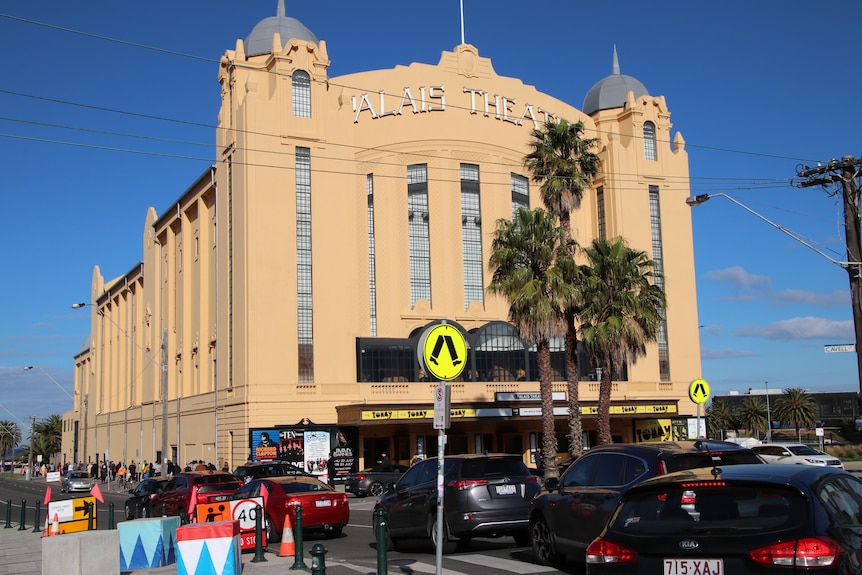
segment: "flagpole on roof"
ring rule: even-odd
[[[465,44],[464,23],[464,17],[463,0],[460,0],[460,6],[461,28],[461,44]]]

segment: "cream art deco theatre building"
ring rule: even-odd
[[[496,221],[523,207],[541,207],[541,198],[524,165],[531,131],[556,118],[584,122],[588,137],[598,137],[601,172],[572,217],[572,233],[583,246],[597,237],[622,237],[656,261],[667,297],[666,326],[645,357],[614,376],[611,430],[616,441],[640,441],[691,436],[696,407],[687,396],[690,382],[701,375],[689,195],[688,158],[681,135],[672,133],[666,98],[651,95],[640,81],[620,73],[615,51],[611,75],[594,84],[579,109],[566,101],[583,95],[550,96],[515,78],[499,76],[475,46],[462,44],[442,53],[437,64],[418,63],[330,78],[327,43],[286,13],[281,1],[276,16],[266,18],[222,56],[218,73],[221,95],[214,162],[162,215],[149,209],[142,235],[142,259],[131,253],[128,273],[107,281],[96,266],[91,288],[89,339],[75,358],[76,404],[64,417],[63,456],[66,460],[154,461],[164,456],[181,465],[196,459],[233,467],[251,457],[291,459],[316,473],[339,473],[387,454],[395,462],[407,462],[418,453],[435,455],[437,434],[432,423],[435,382],[420,368],[416,347],[421,332],[441,320],[456,326],[467,339],[466,369],[451,385],[452,408],[447,450],[454,452],[496,451],[520,453],[532,463],[541,427],[536,352],[523,344],[507,321],[508,303],[489,294],[491,241]],[[595,444],[598,374],[583,355],[578,376],[587,445]],[[565,377],[562,348],[554,347],[554,389],[560,452],[566,449]]]

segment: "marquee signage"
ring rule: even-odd
[[[445,85],[420,86],[417,91],[408,86],[403,88],[401,95],[387,94],[385,90],[379,90],[376,94],[365,92],[358,96],[351,96],[354,123],[358,123],[364,114],[376,120],[387,116],[399,116],[409,111],[414,114],[446,111],[447,107]],[[559,121],[560,117],[553,113],[528,103],[518,106],[517,98],[494,94],[478,88],[464,86],[454,107],[460,111],[469,111],[471,115],[481,114],[486,117],[520,126],[529,121],[532,128],[539,130],[548,120]]]
[[[409,410],[374,410],[362,411],[361,415],[361,419],[365,421],[378,420],[433,419],[434,409],[411,409]],[[450,409],[450,418],[477,417],[476,409],[468,408]]]

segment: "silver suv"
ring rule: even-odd
[[[531,474],[520,455],[498,454],[447,455],[444,460],[444,520],[442,551],[447,554],[464,547],[474,537],[513,536],[519,546],[529,545],[528,514],[531,499],[539,490],[540,477]],[[437,545],[437,457],[417,463],[406,471],[395,484],[390,484],[375,506],[375,518],[378,509],[383,509],[389,547],[396,548],[401,540],[412,538],[430,539]]]

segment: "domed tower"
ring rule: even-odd
[[[594,119],[600,142],[598,153],[601,159],[601,173],[594,183],[597,235],[608,240],[623,235],[632,247],[646,252],[656,263],[656,284],[663,288],[676,313],[667,317],[666,322],[676,322],[674,326],[663,325],[658,334],[659,365],[658,380],[661,384],[674,379],[670,358],[674,357],[676,373],[699,369],[693,362],[672,353],[687,347],[686,342],[698,339],[696,323],[684,321],[686,317],[695,317],[697,313],[693,259],[690,210],[684,201],[689,196],[689,168],[683,138],[678,132],[672,140],[670,116],[664,96],[651,96],[643,83],[635,78],[621,73],[617,51],[614,45],[611,74],[595,84],[584,98],[583,112]],[[664,272],[671,267],[676,268],[673,285],[665,285]],[[672,230],[662,233],[662,222],[674,222]],[[682,335],[675,343],[668,340],[668,333]]]
[[[275,34],[279,34],[282,43],[279,48],[283,49],[290,39],[312,42],[318,44],[319,40],[307,27],[294,18],[286,16],[284,0],[278,0],[277,16],[265,18],[256,25],[245,41],[245,53],[250,57],[273,53],[273,42]]]

